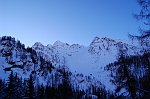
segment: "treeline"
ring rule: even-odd
[[[35,85],[34,76],[32,75],[30,75],[29,79],[25,79],[19,78],[17,74],[12,72],[11,72],[8,78],[8,80],[0,80],[0,99],[104,99],[108,98],[109,99],[114,98],[114,96],[113,94],[106,91],[105,89],[101,88],[97,88],[93,86],[92,89],[92,93],[91,93],[90,89],[88,93],[88,90],[84,91],[85,90],[80,90],[77,88],[73,88],[73,86],[71,86],[71,83],[68,78],[69,77],[68,72],[64,72],[63,74],[63,78],[62,83],[57,86],[58,87],[51,86],[45,85],[47,86],[41,85],[43,84]]]
[[[62,84],[58,85],[58,87],[56,88],[53,86],[35,85],[33,75],[30,75],[29,79],[23,79],[18,77],[16,73],[15,75],[12,71],[7,81],[4,80],[0,80],[0,99],[70,99],[74,97],[76,97],[76,99],[80,99],[83,95],[84,93],[85,95],[84,91],[78,91],[72,90],[72,89],[69,82],[66,80],[67,78],[67,74],[65,72],[64,76],[66,79],[63,80]]]

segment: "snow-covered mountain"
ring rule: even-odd
[[[53,45],[49,45],[45,46],[40,43],[35,43],[32,47],[37,53],[39,56],[43,56],[44,59],[47,59],[57,66],[68,66],[72,73],[81,73],[85,75],[89,75],[94,77],[98,80],[103,84],[104,84],[107,89],[113,90],[114,88],[110,81],[110,76],[109,78],[110,73],[104,69],[107,64],[114,62],[118,58],[118,54],[121,53],[125,53],[131,55],[132,55],[136,54],[139,49],[136,47],[122,42],[113,40],[109,38],[104,37],[106,38],[95,37],[94,39],[88,47],[77,44],[69,45],[69,44],[58,41],[56,41]]]
[[[10,71],[13,71],[17,73],[20,77],[24,78],[28,78],[30,74],[33,74],[36,82],[36,84],[41,84],[45,85],[49,82],[50,86],[52,84],[51,80],[56,74],[59,75],[57,79],[60,79],[55,83],[61,83],[62,75],[62,74],[61,70],[64,69],[69,71],[71,75],[71,77],[70,78],[73,86],[76,87],[78,86],[80,89],[84,89],[84,90],[92,85],[99,87],[103,87],[103,85],[109,90],[114,90],[115,86],[112,85],[110,81],[110,72],[106,71],[105,68],[106,65],[113,62],[117,60],[119,54],[121,53],[125,53],[131,55],[132,55],[136,54],[139,50],[140,49],[136,47],[122,42],[113,40],[109,38],[104,37],[106,38],[95,37],[94,39],[89,46],[85,46],[77,44],[74,44],[70,45],[66,43],[60,42],[62,41],[57,41],[52,45],[50,44],[46,46],[41,44],[40,42],[35,43],[32,47],[33,48],[25,48],[25,46],[18,41],[15,41],[15,38],[9,37],[3,36],[5,37],[0,38],[0,78],[3,79],[7,79],[10,73]]]

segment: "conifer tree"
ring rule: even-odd
[[[31,73],[30,76],[30,77],[27,84],[28,89],[27,87],[28,91],[27,89],[28,93],[26,94],[28,94],[28,98],[31,99],[33,99],[35,96],[34,83],[33,77]]]
[[[0,79],[0,99],[3,99],[6,93],[5,92],[6,85],[4,81]]]
[[[70,81],[69,74],[67,71],[66,72],[64,68],[63,72],[63,76],[62,85],[62,93],[63,97],[62,95],[63,99],[69,99],[70,96],[71,98],[72,94],[72,90]]]
[[[43,85],[38,85],[37,92],[37,99],[45,99],[45,89]]]

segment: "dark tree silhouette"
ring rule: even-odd
[[[139,5],[141,6],[141,9],[139,13],[134,15],[137,20],[144,21],[144,23],[147,29],[139,29],[140,33],[140,35],[139,36],[131,35],[129,33],[129,37],[133,40],[138,39],[136,40],[140,41],[140,43],[143,47],[145,52],[146,51],[150,51],[149,49],[150,47],[150,27],[149,29],[150,25],[150,0],[137,0]],[[145,46],[147,48],[148,46],[148,49],[145,49]]]
[[[0,79],[0,99],[3,99],[6,93],[5,94],[5,90],[6,86],[5,81],[4,81]]]
[[[10,76],[9,74],[9,79],[7,83],[8,84],[6,90],[6,94],[7,94],[5,98],[10,99],[15,99],[15,97],[14,97],[16,93],[15,92],[15,80],[13,74],[13,72],[11,72]]]
[[[28,97],[29,99],[33,99],[35,96],[34,86],[34,82],[32,74],[30,74],[30,77],[28,81],[28,89],[27,87],[28,91]]]
[[[45,95],[45,89],[43,85],[38,85],[37,93],[37,97],[35,98],[40,99],[45,99],[46,98]]]

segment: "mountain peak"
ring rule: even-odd
[[[69,44],[68,43],[64,43],[58,40],[52,45],[55,46],[60,47],[60,46],[64,47],[65,46],[69,46]]]
[[[44,45],[40,42],[37,42],[31,47],[37,50],[43,50],[44,49]]]
[[[116,42],[116,41],[110,38],[105,37],[101,38],[101,39],[112,42]]]
[[[110,38],[106,37],[100,37],[96,36],[93,41],[94,42],[105,42],[103,41],[112,42],[116,42],[116,41]]]
[[[50,44],[48,44],[47,47],[50,48],[53,46]]]
[[[33,46],[39,47],[39,46],[43,47],[44,45],[40,42],[36,42]]]
[[[93,38],[95,39],[93,40],[97,40],[101,38],[97,36]]]
[[[95,53],[100,54],[102,50],[105,51],[103,50],[107,50],[107,51],[112,49],[112,47],[115,47],[117,43],[116,41],[110,38],[105,37],[99,38],[101,37],[96,36],[90,45],[89,50],[87,50],[91,53]]]

